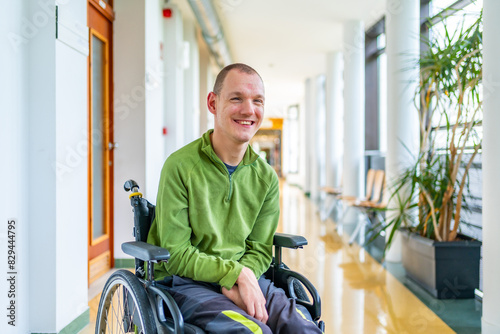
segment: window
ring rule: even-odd
[[[365,147],[366,151],[374,151],[385,152],[387,145],[387,130],[386,126],[387,120],[387,72],[386,68],[387,64],[385,50],[386,43],[385,30],[385,20],[383,19],[378,22],[366,32],[365,43],[365,120]]]
[[[379,95],[378,103],[378,107],[379,133],[380,133],[379,140],[379,149],[382,153],[387,151],[387,56],[385,52],[378,54],[377,60],[378,78],[377,84]],[[379,51],[385,49],[385,34],[380,34],[377,39],[377,43],[379,47]]]
[[[453,33],[458,29],[461,30],[462,26],[467,27],[479,19],[483,4],[483,0],[431,0],[427,6],[427,17],[423,18],[422,32],[427,32],[427,37],[441,37],[437,40],[444,38],[447,32],[451,41],[457,41],[457,35]],[[468,223],[461,225],[461,233],[480,240],[482,239],[482,224],[481,220],[482,208],[482,191],[481,156],[479,153],[474,160],[472,167],[469,171],[468,178],[467,190],[470,196],[467,203],[464,206],[465,212],[462,213],[462,219]],[[437,149],[437,153],[446,154],[448,147],[447,143],[450,139],[447,136],[446,122],[439,117],[437,112],[431,121],[432,129],[432,135],[435,140],[435,146]],[[466,151],[472,152],[474,145],[482,140],[483,132],[481,121],[482,121],[482,109],[480,108],[474,119],[479,123],[474,126],[474,131],[472,135],[466,143]],[[465,122],[471,120],[464,117],[460,118],[457,122],[457,105],[452,103],[445,103],[438,108],[446,108],[450,120],[448,125],[452,126],[458,124],[459,129],[463,127]],[[479,82],[478,89],[479,100],[482,100],[482,86]],[[469,104],[469,109],[474,109],[478,104],[472,100]],[[436,47],[440,47],[439,42]]]
[[[430,28],[429,37],[438,41],[444,41],[447,37],[453,42],[457,41],[458,33],[462,28],[471,26],[479,17],[482,7],[482,0],[478,0],[474,2],[471,0],[454,1],[450,0],[431,0],[430,5],[429,12],[431,16],[426,23]],[[435,139],[435,147],[439,150],[444,151],[448,148],[447,141],[447,134],[446,123],[440,115],[442,113],[435,113],[431,123],[433,127],[433,136]],[[474,132],[467,142],[466,146],[470,151],[482,138],[482,127],[481,123],[482,117],[482,110],[478,110],[474,117],[475,121],[480,123],[474,127]],[[458,106],[453,103],[445,103],[437,107],[441,110],[446,108],[449,119],[449,125],[453,126],[457,121],[457,116]],[[463,128],[464,123],[472,120],[472,112],[467,116],[461,117],[458,121],[458,126]],[[477,105],[474,101],[470,101],[470,109],[474,109]],[[479,84],[479,99],[482,100],[482,88]],[[438,43],[439,48],[443,46],[443,43]],[[456,143],[458,145],[458,137]]]

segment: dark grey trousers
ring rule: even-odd
[[[311,321],[307,320],[296,304],[295,300],[288,298],[283,290],[274,286],[271,281],[262,277],[258,281],[266,301],[266,307],[269,317],[267,324],[262,323],[249,315],[221,293],[219,285],[195,281],[173,275],[169,291],[179,306],[186,322],[197,326],[209,333],[223,334],[254,333],[270,334],[275,333],[297,334],[322,333],[320,329]]]

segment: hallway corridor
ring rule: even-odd
[[[316,205],[304,195],[301,189],[283,182],[281,186],[281,205],[282,209],[278,231],[286,233],[304,235],[309,243],[304,249],[294,250],[285,249],[283,256],[288,266],[306,275],[317,288],[322,298],[322,318],[326,324],[326,333],[354,334],[363,333],[438,333],[442,334],[454,333],[445,323],[390,273],[386,270],[363,249],[357,245],[348,246],[348,235],[340,235],[335,231],[333,221],[329,219],[322,223],[319,218]],[[91,324],[83,330],[82,334],[94,333],[95,318],[99,299],[91,291],[104,284],[104,280],[100,280],[89,289],[89,297]]]

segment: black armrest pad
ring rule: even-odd
[[[170,254],[168,250],[164,248],[153,245],[140,241],[135,241],[133,242],[126,242],[122,244],[122,250],[127,254],[144,261],[166,261],[170,259]]]
[[[287,234],[283,233],[276,233],[274,237],[273,245],[282,247],[291,248],[297,248],[302,246],[307,245],[307,241],[303,236]]]

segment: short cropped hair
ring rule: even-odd
[[[241,63],[235,63],[227,66],[222,69],[217,76],[216,79],[213,89],[213,92],[217,95],[219,95],[222,89],[224,80],[229,72],[234,69],[247,74],[256,74],[260,79],[263,83],[263,81],[261,77],[257,71],[251,67],[245,64]]]

